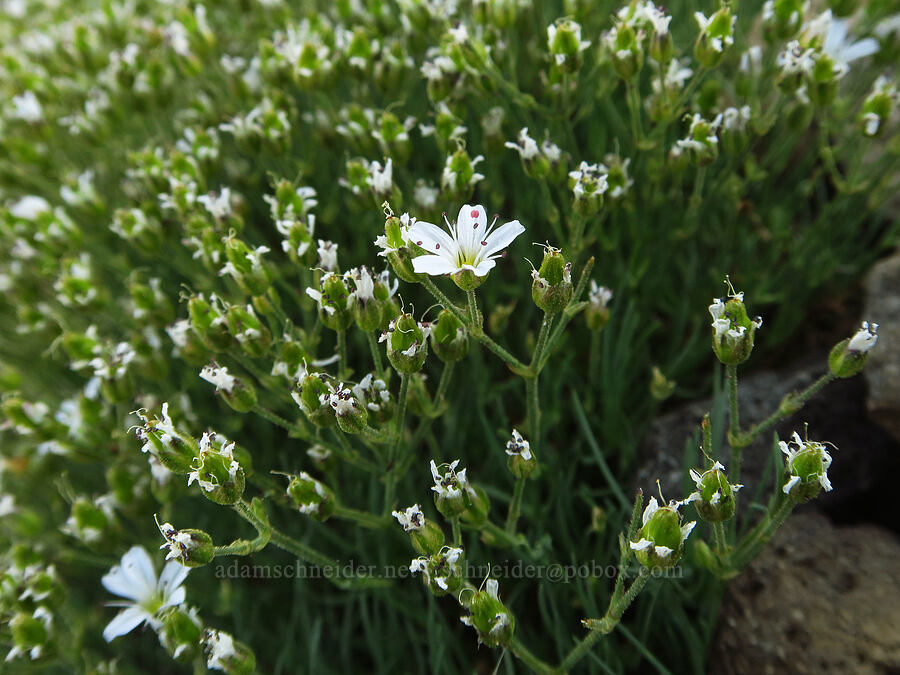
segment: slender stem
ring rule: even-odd
[[[341,459],[357,466],[362,469],[371,473],[381,473],[381,468],[369,460],[361,456],[358,451],[351,446],[345,434],[338,429],[332,427],[331,431],[338,443],[338,447],[333,449]]]
[[[385,480],[384,504],[383,511],[384,515],[388,515],[393,507],[397,476],[396,472],[397,464],[397,452],[402,439],[402,433],[406,412],[410,375],[403,372],[401,379],[401,384],[394,421],[394,441],[388,450]]]
[[[729,468],[732,478],[735,482],[739,482],[740,470],[740,460],[741,448],[736,441],[740,436],[740,431],[738,397],[737,365],[726,365],[726,376],[728,388],[729,402],[729,430],[728,435],[731,446],[731,465]]]
[[[514,637],[509,645],[509,649],[519,660],[533,671],[539,675],[553,675],[556,671],[554,668],[530,652],[518,638]]]
[[[253,407],[252,411],[270,422],[290,432],[295,432],[299,430],[298,425],[284,418],[270,410],[258,404]]]
[[[346,330],[337,330],[337,352],[339,356],[339,378],[343,379],[349,376],[349,367],[347,361],[347,351]]]
[[[524,539],[520,536],[516,536],[488,520],[477,528],[484,533],[489,535],[497,540],[497,545],[504,546],[511,548],[516,548],[526,543]]]
[[[521,512],[521,507],[524,491],[525,484],[527,479],[524,477],[518,477],[515,483],[513,494],[509,505],[507,518],[505,528],[507,532],[513,535],[516,533],[516,525]]]
[[[721,522],[713,522],[711,525],[712,532],[716,548],[719,553],[724,552],[727,548],[727,539],[724,524]]]
[[[384,379],[384,372],[383,363],[375,334],[372,332],[367,332],[367,339],[372,356],[375,369],[377,374],[380,379]]]
[[[450,519],[452,529],[452,533],[454,544],[457,548],[462,546],[462,536],[460,520],[458,516],[457,516]]]
[[[765,543],[769,541],[777,530],[784,522],[792,511],[794,504],[789,498],[783,497],[775,509],[766,514],[755,528],[749,532],[735,548],[730,561],[730,567],[735,571],[739,571],[748,564],[759,552]]]
[[[444,365],[439,383],[433,401],[433,411],[437,416],[442,408],[451,379],[455,364],[453,361],[446,361]]]
[[[375,529],[380,529],[386,527],[390,524],[390,519],[383,516],[379,516],[368,512],[348,507],[338,504],[335,508],[333,515],[336,517],[354,521],[364,527]]]
[[[539,389],[538,376],[525,379],[526,389],[526,402],[527,424],[532,444],[537,452],[541,450],[541,438],[540,419],[541,413],[539,399]]]
[[[466,290],[468,304],[469,318],[470,316],[469,322],[473,333],[477,335],[481,332],[483,323],[481,315],[477,305],[477,301],[474,290]]]
[[[634,80],[630,79],[626,81],[627,102],[631,119],[632,133],[636,149],[640,147],[643,138],[641,114],[640,109],[640,100]]]
[[[422,282],[423,285],[435,298],[444,308],[449,310],[461,321],[467,325],[467,318],[463,311],[452,302],[447,297],[436,285],[430,278],[425,277]]]
[[[536,341],[532,359],[530,366],[535,369],[540,360],[546,346],[553,320],[553,316],[545,313],[542,322],[538,337]]]
[[[591,631],[580,643],[575,646],[563,660],[557,669],[558,672],[565,672],[586,655],[600,638],[611,632],[620,621],[624,613],[646,584],[650,577],[649,571],[643,567],[641,572],[623,596],[617,601],[611,603],[605,616],[600,619],[590,619],[583,622]]]
[[[775,425],[780,420],[793,414],[801,409],[811,397],[836,378],[831,372],[827,372],[801,392],[789,394],[784,398],[778,409],[762,422],[753,426],[745,435],[747,444],[760,434]]]

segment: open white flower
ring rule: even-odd
[[[108,642],[119,636],[127,634],[146,621],[155,630],[162,626],[157,616],[161,609],[182,604],[185,600],[185,590],[182,586],[189,570],[178,562],[172,561],[168,562],[157,579],[150,556],[143,547],[135,546],[123,555],[120,564],[113,566],[101,581],[105,589],[118,596],[125,598],[131,602],[110,603],[110,606],[122,606],[122,610],[106,627],[103,632],[104,639]]]
[[[425,518],[423,513],[419,504],[415,504],[407,508],[403,511],[392,511],[392,516],[397,519],[406,532],[410,532],[420,530],[425,527]]]
[[[513,429],[511,437],[506,446],[505,454],[512,456],[520,456],[524,460],[530,460],[533,456],[530,447],[530,443],[515,429]]]
[[[412,260],[415,272],[433,275],[453,274],[467,270],[479,277],[484,277],[496,265],[495,260],[510,243],[526,230],[516,219],[493,230],[497,218],[489,225],[484,207],[480,205],[472,206],[465,203],[460,209],[457,220],[452,224],[445,218],[449,233],[430,223],[418,220],[409,228],[409,240],[429,253]]]

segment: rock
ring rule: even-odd
[[[835,527],[826,517],[806,508],[791,516],[767,548],[727,589],[720,616],[719,629],[710,652],[709,671],[711,675],[761,674],[874,674],[900,671],[900,578],[896,572],[900,543],[891,533],[874,526]]]
[[[876,264],[869,274],[866,283],[866,298],[864,316],[869,321],[879,324],[877,345],[870,353],[864,372],[869,387],[868,410],[871,417],[891,433],[895,439],[900,440],[900,252]]]
[[[812,440],[831,442],[836,448],[831,449],[834,460],[829,473],[834,490],[817,498],[814,503],[839,523],[874,522],[899,531],[891,503],[896,475],[900,475],[900,445],[886,432],[866,417],[866,382],[859,377],[831,382],[799,412],[776,425],[775,430],[781,439],[788,439],[794,430],[804,434],[804,423],[808,423],[808,437]],[[635,485],[655,494],[655,480],[659,477],[664,496],[669,499],[681,499],[695,488],[686,476],[688,468],[701,466],[702,456],[690,440],[698,431],[703,414],[711,409],[712,401],[708,399],[683,405],[655,418],[643,443]],[[739,399],[741,419],[744,428],[767,417],[786,393],[804,388],[826,371],[826,353],[806,359],[783,371],[765,371],[739,378]],[[746,486],[738,503],[743,515],[761,481],[764,486],[759,499],[764,502],[772,492],[773,468],[766,465],[772,452],[772,431],[744,450],[740,482]],[[725,447],[723,429],[714,447]],[[719,458],[730,471],[728,456]]]

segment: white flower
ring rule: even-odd
[[[207,652],[207,668],[228,671],[230,661],[236,654],[234,643],[232,636],[224,632],[212,629],[207,629],[204,635],[203,641]]]
[[[203,205],[210,214],[217,219],[222,219],[228,216],[232,213],[231,200],[231,193],[229,187],[223,187],[219,195],[213,192],[197,197],[197,202]]]
[[[111,603],[111,606],[121,606],[125,608],[106,626],[103,632],[104,639],[108,642],[119,636],[126,634],[146,621],[155,631],[162,625],[156,617],[160,610],[167,607],[181,605],[185,599],[185,590],[182,586],[189,570],[177,562],[168,562],[157,579],[150,556],[143,547],[134,546],[122,556],[120,564],[113,566],[101,581],[106,590],[131,602]]]
[[[852,38],[849,35],[848,22],[843,19],[832,19],[831,10],[827,10],[819,18],[827,28],[823,48],[824,52],[833,58],[836,64],[845,66],[851,62],[874,54],[879,51],[879,44],[874,38],[866,38],[862,40],[851,42]]]
[[[230,394],[236,383],[236,378],[228,373],[227,367],[222,367],[212,364],[203,367],[200,373],[200,378],[216,386],[217,390],[222,390]]]
[[[528,160],[533,158],[540,154],[540,150],[536,141],[528,135],[528,127],[523,127],[518,134],[518,139],[516,143],[510,142],[505,142],[504,146],[517,151],[523,160]]]
[[[585,161],[581,161],[578,169],[569,172],[570,184],[576,199],[583,199],[585,195],[604,194],[608,188],[608,175],[606,172],[606,167],[601,164],[590,164]]]
[[[431,460],[430,467],[435,485],[431,489],[444,499],[452,499],[461,497],[464,491],[474,492],[469,486],[466,475],[466,468],[459,472],[455,470],[460,460],[455,460],[449,464],[441,465],[447,467],[443,474],[439,472],[438,468],[434,460]]]
[[[817,479],[823,489],[827,492],[833,490],[827,472],[833,459],[823,443],[802,440],[798,433],[794,432],[790,443],[779,441],[779,446],[787,461],[787,467],[791,474],[789,479],[782,489],[785,495],[789,495],[795,486],[802,482],[807,482],[811,476],[802,476],[794,473],[794,460],[799,454],[809,451],[819,454],[822,464],[822,469]]]
[[[192,541],[190,535],[178,530],[168,522],[159,526],[160,531],[163,535],[166,541],[159,547],[162,549],[168,548],[169,552],[166,556],[166,561],[171,560],[188,561],[188,549]]]
[[[668,505],[664,507],[660,507],[655,497],[651,497],[642,515],[642,525],[646,525],[657,512],[663,508],[675,511],[685,502],[670,501]],[[657,557],[666,558],[674,551],[671,548],[660,545],[656,545],[645,537],[636,542],[630,542],[630,548],[635,551],[644,550],[652,547]],[[681,544],[683,544],[696,525],[696,521],[692,521],[681,526]]]
[[[751,116],[750,106],[746,105],[740,108],[732,107],[726,108],[722,113],[722,125],[724,129],[738,131],[743,131]]]
[[[33,92],[27,91],[19,96],[13,96],[12,100],[13,108],[12,115],[27,122],[40,122],[43,118],[43,111],[40,103]]]
[[[369,175],[366,180],[373,190],[378,195],[386,195],[390,193],[392,189],[392,159],[388,158],[384,165],[377,161],[371,162],[368,167]]]
[[[533,455],[530,449],[530,444],[516,429],[512,429],[511,439],[507,442],[505,451],[507,455],[514,456],[520,456],[523,460],[527,461],[532,459]]]
[[[863,322],[861,327],[851,339],[847,347],[847,351],[864,353],[869,351],[876,343],[878,338],[877,334],[878,324],[874,323]]]
[[[428,254],[413,258],[414,272],[432,275],[454,274],[466,270],[472,271],[476,276],[483,277],[496,265],[495,260],[510,243],[526,230],[516,219],[493,230],[497,218],[488,226],[484,206],[463,204],[456,220],[452,225],[445,219],[449,233],[430,223],[418,221],[409,228],[409,240],[426,250]]]
[[[336,271],[338,263],[337,257],[338,253],[338,245],[330,241],[319,239],[318,244],[317,251],[319,258],[318,266],[325,271],[332,272]]]
[[[436,203],[441,190],[428,184],[422,180],[418,180],[414,188],[413,197],[416,203],[425,210],[431,209]]]
[[[422,573],[425,578],[426,583],[434,582],[439,588],[446,591],[448,587],[448,581],[451,575],[458,572],[458,562],[463,553],[463,549],[445,546],[437,555],[438,560],[434,562],[427,557],[422,556],[411,561],[409,568],[411,573]],[[441,571],[442,575],[432,577],[432,574],[437,571]]]
[[[415,504],[407,508],[403,511],[393,511],[391,516],[395,517],[406,532],[416,531],[422,529],[425,525],[425,518],[423,513],[419,504]]]
[[[9,207],[9,212],[13,217],[31,221],[34,221],[37,217],[43,213],[51,211],[51,206],[45,199],[39,196],[29,195],[22,198]]]
[[[604,286],[600,286],[592,279],[588,299],[589,303],[593,306],[603,309],[607,307],[613,296],[613,294],[611,290]]]
[[[213,492],[218,486],[216,477],[208,472],[203,473],[214,480],[207,480],[200,477],[200,471],[203,467],[204,457],[211,454],[218,454],[228,460],[228,471],[229,479],[234,479],[240,469],[240,465],[234,458],[233,453],[235,442],[229,442],[222,436],[214,432],[204,432],[199,442],[199,456],[194,458],[192,465],[193,470],[188,475],[188,486],[196,481],[205,492]],[[212,446],[213,442],[219,443],[218,448]]]
[[[720,462],[716,461],[710,469],[701,473],[695,469],[691,468],[689,472],[691,478],[694,482],[698,490],[690,494],[682,503],[686,504],[702,500],[700,491],[703,487],[702,481],[707,474],[718,471],[725,472],[725,468]],[[721,488],[714,493],[709,501],[714,506],[718,504],[722,497],[722,493]],[[732,491],[736,493],[743,488],[743,484],[730,484]]]
[[[374,281],[369,269],[365,266],[352,269],[348,273],[355,285],[355,290],[353,294],[360,302],[365,303],[374,300]]]
[[[409,228],[416,223],[416,217],[410,217],[408,213],[404,213],[400,218],[400,235],[404,246],[409,245]],[[374,244],[382,249],[377,255],[386,257],[388,254],[397,252],[400,249],[391,247],[388,243],[386,235],[382,234],[377,237]]]

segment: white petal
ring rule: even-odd
[[[104,587],[110,592],[120,596],[140,601],[154,594],[156,589],[156,576],[150,556],[144,548],[139,546],[135,546],[123,555],[120,565],[114,566],[101,580]]]
[[[506,248],[513,240],[525,231],[525,227],[520,224],[518,220],[514,220],[494,230],[486,239],[486,245],[482,247],[481,258],[487,258]]]
[[[643,537],[640,541],[636,542],[630,542],[630,548],[635,551],[648,549],[653,543]]]
[[[783,486],[783,490],[784,494],[790,494],[790,492],[797,483],[801,481],[799,476],[791,476],[790,480]]]
[[[840,55],[843,62],[848,63],[874,54],[878,52],[880,47],[878,42],[871,38],[866,38],[852,44],[844,49]]]
[[[681,531],[682,538],[682,542],[687,539],[690,534],[696,525],[696,521],[692,521],[682,526]]]
[[[458,245],[454,240],[447,232],[435,225],[424,221],[418,221],[410,227],[408,234],[409,240],[430,253],[451,257],[455,256],[458,250]]]
[[[658,503],[655,497],[651,497],[643,513],[642,518],[642,523],[646,524],[650,519],[659,509]]]
[[[131,606],[118,614],[105,628],[103,632],[103,637],[108,643],[119,636],[124,635],[130,632],[148,618],[147,612],[141,608],[136,606]]]
[[[661,558],[667,558],[674,550],[670,548],[665,546],[656,546],[654,550],[656,555]]]
[[[476,276],[481,277],[486,276],[490,270],[494,268],[496,264],[495,260],[491,259],[481,260],[475,267],[469,266],[465,267],[471,268],[473,272]]]
[[[412,259],[413,268],[416,273],[423,273],[431,275],[442,275],[456,272],[460,269],[448,259],[440,255],[422,255]]]
[[[177,590],[181,590],[183,596],[183,589],[181,587],[190,569],[174,561],[166,564],[159,578],[158,587],[165,597],[174,596]],[[174,601],[170,604],[180,604],[180,602]]]

